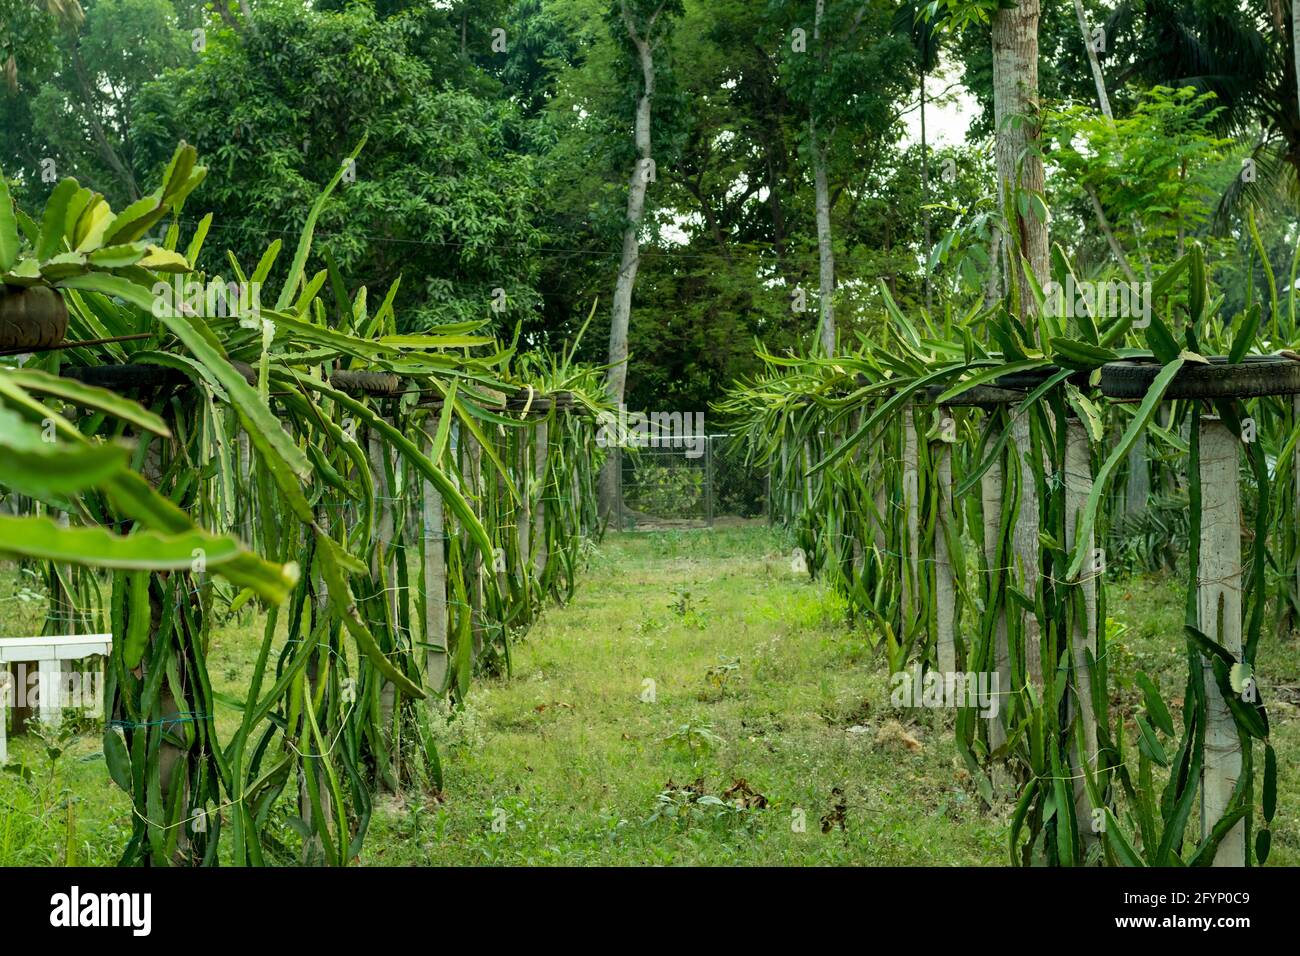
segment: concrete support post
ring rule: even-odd
[[[1098,754],[1097,720],[1091,690],[1092,669],[1088,659],[1095,659],[1097,648],[1098,577],[1104,572],[1104,562],[1090,557],[1078,587],[1082,598],[1082,615],[1072,614],[1070,618],[1070,638],[1072,649],[1071,715],[1082,724],[1085,753],[1079,755],[1076,744],[1071,744],[1071,765],[1076,776],[1081,774],[1086,765],[1090,772],[1095,772]],[[1089,555],[1095,555],[1095,539],[1091,529],[1086,540],[1080,543],[1076,538],[1077,523],[1092,490],[1091,449],[1084,425],[1078,419],[1068,419],[1067,426],[1064,485],[1067,551],[1071,551],[1080,544]],[[1082,776],[1075,780],[1074,793],[1079,833],[1085,842],[1097,840],[1097,835],[1092,826],[1093,807]]]
[[[1032,597],[1037,594],[1040,582],[1039,525],[1039,504],[1035,470],[1033,466],[1031,434],[1028,416],[1031,412],[1027,410],[1014,418],[1012,426],[1012,442],[1017,450],[1020,462],[1018,513],[1013,533],[1013,550],[1020,586],[1024,593]],[[1031,612],[1021,612],[1023,620],[1023,655],[1027,680],[1040,691],[1043,685],[1040,628],[1037,617]]]
[[[444,504],[441,496],[431,482],[425,482],[422,492],[423,530],[423,559],[425,574],[425,638],[427,645],[425,663],[426,680],[432,690],[439,691],[445,686],[449,665],[448,645],[447,583]],[[432,454],[434,441],[439,424],[439,413],[433,411],[424,422],[426,456]]]
[[[1202,504],[1198,582],[1198,617],[1200,630],[1239,658],[1242,648],[1241,607],[1242,573],[1240,499],[1238,481],[1239,440],[1217,417],[1205,416],[1200,420],[1200,481]],[[1201,829],[1203,839],[1223,816],[1241,771],[1243,759],[1236,724],[1216,681],[1209,660],[1202,658],[1207,701],[1207,719],[1202,780]],[[1215,853],[1214,866],[1245,866],[1245,821],[1239,821],[1224,837]]]
[[[534,474],[536,497],[536,506],[533,517],[533,554],[535,569],[535,575],[539,581],[545,570],[548,558],[546,527],[547,468],[548,464],[549,438],[548,420],[543,418],[536,423],[534,441]]]
[[[957,671],[955,636],[955,587],[951,557],[948,546],[948,536],[955,523],[955,515],[953,507],[951,456],[952,443],[955,439],[955,423],[951,408],[939,407],[940,439],[934,446],[937,515],[935,523],[936,647],[938,667],[945,680]]]
[[[1001,461],[995,461],[981,478],[981,498],[983,517],[983,540],[986,572],[988,576],[987,601],[995,600],[997,596],[994,590],[1006,561],[1000,550],[1000,538],[1003,513],[1003,467]],[[1005,601],[999,611],[994,627],[994,665],[997,676],[996,690],[999,696],[998,713],[988,718],[988,740],[990,751],[995,751],[1006,744],[1005,706],[1011,687],[1011,676]],[[1005,774],[994,776],[1000,784],[1004,782]]]
[[[903,440],[902,505],[905,516],[903,558],[903,567],[900,624],[898,636],[901,643],[910,624],[915,621],[919,608],[917,593],[919,577],[919,554],[918,443],[913,406],[909,404],[904,407],[903,422],[904,436]]]

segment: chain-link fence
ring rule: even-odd
[[[653,530],[710,527],[720,518],[755,518],[766,514],[767,472],[745,463],[743,447],[731,435],[723,433],[683,438],[666,436],[644,447],[619,449],[623,530]]]

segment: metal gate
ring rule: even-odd
[[[668,436],[646,446],[618,449],[622,530],[664,530],[713,527],[719,518],[761,518],[766,513],[767,471],[746,465],[742,446],[725,432],[686,439]]]

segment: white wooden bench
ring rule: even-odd
[[[84,635],[0,638],[0,673],[7,671],[7,666],[12,663],[37,663],[39,687],[58,687],[62,671],[61,662],[109,655],[112,644],[112,634],[86,634]],[[11,708],[20,688],[7,687],[7,694],[0,695],[4,710],[0,710],[0,765],[7,761],[6,710]],[[39,715],[42,722],[57,723],[62,715],[57,694],[40,693],[39,698]],[[7,675],[3,675],[0,680],[9,683]]]

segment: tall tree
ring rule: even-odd
[[[621,257],[612,304],[606,389],[610,401],[617,407],[623,403],[627,379],[628,337],[632,298],[640,256],[639,236],[648,186],[655,174],[652,151],[651,118],[656,82],[655,56],[669,31],[671,17],[682,12],[680,0],[618,0],[616,6],[617,22],[624,31],[640,74],[640,87],[636,103],[634,138],[637,156],[629,178]],[[619,455],[610,454],[602,470],[599,492],[601,514],[610,515],[617,506]]]
[[[930,257],[932,242],[929,146],[927,140],[927,97],[926,82],[929,76],[938,66],[940,33],[934,21],[925,17],[916,0],[908,0],[896,12],[893,29],[909,37],[915,49],[918,78],[923,214],[923,247],[926,258]],[[927,267],[924,277],[925,306],[928,312],[932,307],[932,291],[931,270]]]
[[[819,267],[819,342],[823,353],[829,356],[834,353],[836,340],[833,302],[835,283],[834,255],[830,219],[830,193],[827,172],[827,152],[833,131],[825,139],[819,136],[818,115],[821,111],[815,106],[809,110],[808,131],[808,148],[814,175],[815,202]],[[824,0],[816,0],[813,38],[820,67],[825,71],[831,44],[823,41]]]
[[[1094,38],[1094,32],[1089,24],[1082,0],[1073,0],[1074,7],[1086,53],[1096,88],[1100,107],[1106,118],[1114,118],[1099,57],[1098,43]]]
[[[1012,6],[999,6],[992,16],[993,88],[996,162],[1000,203],[1014,221],[1014,244],[1010,249],[1009,276],[1023,284],[1022,258],[1027,264],[1040,284],[1048,278],[1048,244],[1047,211],[1043,198],[1045,182],[1040,144],[1038,72],[1038,46],[1039,0],[1019,0]],[[1019,300],[1022,311],[1027,311],[1033,299],[1023,286]]]
[[[817,342],[822,353],[832,355],[836,346],[835,293],[835,246],[831,220],[833,168],[855,150],[897,131],[900,98],[910,89],[913,71],[909,40],[893,31],[895,7],[880,0],[816,0],[810,11],[803,2],[785,3],[790,39],[783,71],[791,99],[805,112],[807,133],[804,145],[813,179],[819,282],[819,316]],[[811,25],[811,39],[805,37]]]
[[[971,141],[987,136],[993,138],[998,178],[998,208],[1004,220],[991,241],[995,261],[989,270],[993,280],[986,289],[986,302],[996,300],[1011,283],[1023,287],[1022,258],[1036,272],[1047,267],[1048,219],[1043,190],[1039,103],[1045,100],[1086,100],[1094,95],[1096,81],[1090,70],[1075,11],[1066,3],[1042,5],[1037,0],[941,0],[925,9],[955,36],[954,48],[963,63],[962,81],[982,108],[979,116],[973,117],[966,133]],[[1019,296],[1022,310],[1033,300],[1027,295]]]

